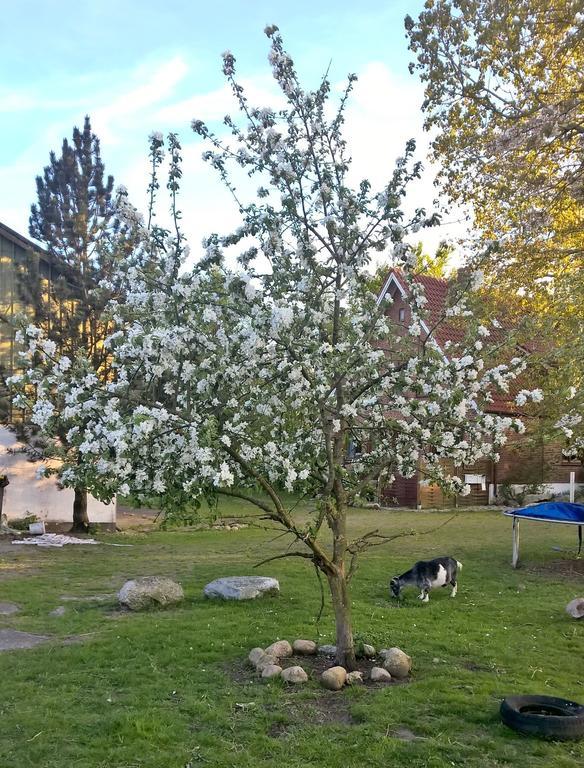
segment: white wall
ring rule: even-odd
[[[41,521],[58,522],[72,522],[72,515],[74,492],[70,489],[59,489],[54,476],[37,479],[36,474],[41,462],[31,462],[25,453],[9,453],[8,449],[17,449],[19,445],[13,433],[5,427],[0,427],[0,474],[6,474],[10,484],[4,489],[3,514],[7,515],[8,520],[26,517],[28,515],[36,515]],[[88,500],[88,515],[91,523],[116,523],[116,500],[107,505],[90,496]]]

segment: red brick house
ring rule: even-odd
[[[467,496],[457,498],[456,503],[461,506],[474,506],[496,503],[504,484],[516,490],[532,484],[542,485],[547,495],[568,492],[571,472],[575,472],[578,486],[584,486],[584,467],[578,462],[570,461],[563,456],[561,443],[544,443],[529,437],[529,422],[524,419],[528,428],[525,435],[511,435],[507,445],[501,450],[499,462],[486,459],[468,467],[456,468],[456,474],[462,475],[472,492]],[[424,334],[432,335],[442,349],[448,341],[459,342],[463,334],[460,328],[443,320],[450,284],[448,280],[418,274],[415,279],[423,286],[426,298],[427,321],[422,326]],[[393,483],[382,490],[383,504],[418,508],[436,508],[453,505],[453,499],[445,496],[439,486],[425,483],[422,472],[418,471],[412,478],[398,476]],[[408,284],[398,269],[390,271],[377,299],[380,304],[388,297],[392,298],[385,311],[392,321],[407,328],[411,315]],[[502,415],[518,415],[512,397],[496,394],[488,411]],[[529,355],[530,349],[518,348],[518,355]]]

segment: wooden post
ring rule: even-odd
[[[575,471],[571,471],[570,474],[570,491],[569,489],[570,497],[570,502],[574,504],[575,498]]]
[[[512,565],[513,568],[517,568],[518,564],[519,556],[519,519],[514,516],[513,519],[513,542]]]

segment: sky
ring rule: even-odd
[[[213,125],[236,108],[221,71],[221,53],[229,49],[236,57],[238,74],[255,106],[273,103],[276,93],[267,59],[269,45],[263,31],[266,24],[278,24],[305,87],[316,87],[326,69],[336,90],[351,71],[359,77],[347,116],[346,130],[357,176],[366,177],[381,188],[409,137],[418,140],[418,157],[424,161],[428,147],[421,110],[422,88],[416,76],[407,72],[410,59],[403,23],[406,12],[414,16],[422,9],[422,0],[334,0],[282,2],[278,0],[216,0],[204,3],[197,0],[91,0],[22,0],[12,3],[2,2],[3,31],[0,83],[0,221],[27,236],[30,207],[36,199],[35,178],[76,125],[81,127],[86,113],[100,141],[106,172],[128,188],[131,201],[143,212],[146,206],[148,136],[152,130],[178,133],[183,145],[184,177],[180,206],[194,259],[203,236],[213,231],[225,233],[238,223],[236,208],[211,168],[202,161],[203,142],[189,128],[195,116]],[[430,208],[437,193],[432,183],[436,170],[428,166],[422,182],[415,183],[407,206],[425,205]],[[460,214],[453,213],[444,225],[421,236],[428,251],[434,249],[440,239],[461,234]]]

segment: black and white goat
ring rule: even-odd
[[[432,560],[417,562],[412,568],[401,575],[391,579],[390,588],[394,597],[399,598],[401,589],[408,586],[416,586],[422,591],[418,597],[424,602],[428,602],[430,589],[438,587],[446,587],[449,583],[452,587],[451,597],[455,597],[457,593],[457,572],[462,569],[462,564],[451,557],[440,557]]]

